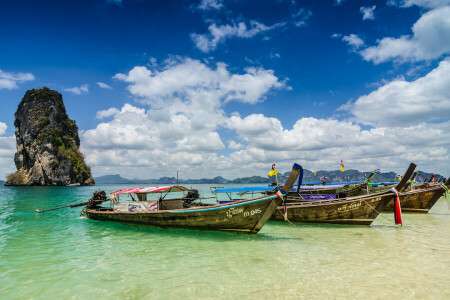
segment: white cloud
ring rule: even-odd
[[[267,26],[259,22],[251,20],[248,27],[244,22],[222,25],[218,26],[214,23],[208,27],[209,33],[207,34],[200,34],[194,33],[190,35],[195,44],[198,49],[205,53],[216,50],[217,46],[222,43],[224,43],[227,39],[235,37],[244,38],[251,38],[260,33],[265,32],[281,27],[285,25],[285,23],[277,23],[271,26]]]
[[[234,150],[239,150],[244,148],[245,146],[243,144],[236,142],[232,140],[228,142],[228,148]]]
[[[374,62],[376,64],[392,60],[400,62],[413,61],[417,61],[435,59],[450,52],[450,17],[450,6],[439,8],[432,10],[422,15],[420,19],[413,25],[412,29],[413,35],[402,36],[398,38],[387,37],[377,41],[377,45],[365,49],[360,52],[365,60]]]
[[[30,73],[24,73],[8,72],[2,71],[0,68],[0,90],[3,89],[14,89],[18,88],[18,83],[22,83],[27,81],[31,81],[35,79],[34,75]]]
[[[333,0],[334,4],[334,5],[338,6],[342,4],[345,0]]]
[[[86,84],[83,85],[79,87],[67,88],[63,90],[65,91],[70,92],[78,95],[89,92],[89,86]]]
[[[0,122],[0,180],[5,180],[6,175],[11,173],[15,171],[14,156],[16,149],[16,145],[15,136],[7,137],[1,136],[6,133],[7,127],[6,123]]]
[[[450,5],[450,0],[388,0],[387,3],[389,5],[404,7],[410,7],[414,5],[430,9],[435,8],[442,7]]]
[[[435,120],[443,119],[447,119],[450,114],[450,58],[441,62],[438,67],[433,70],[423,77],[411,82],[409,82],[401,78],[392,81],[380,87],[371,93],[360,97],[355,102],[346,107],[354,116],[358,123],[376,126],[411,126],[418,123],[423,123]]]
[[[117,115],[118,114],[121,112],[118,109],[114,108],[108,108],[110,109],[98,111],[96,114],[96,118],[98,119],[102,119]]]
[[[254,103],[263,100],[271,89],[284,87],[284,83],[279,81],[272,71],[259,68],[248,68],[241,74],[228,72],[226,64],[219,63],[213,68],[199,61],[190,59],[181,60],[168,60],[166,65],[159,70],[151,70],[145,67],[135,67],[127,74],[117,74],[113,78],[129,83],[128,89],[143,105],[148,105],[148,109],[126,104],[120,109],[112,108],[97,112],[97,118],[113,117],[111,121],[99,124],[96,128],[85,131],[82,137],[83,150],[90,163],[106,172],[106,166],[125,164],[144,165],[165,173],[163,161],[180,164],[190,168],[196,166],[197,170],[202,169],[206,172],[211,166],[230,165],[230,159],[216,153],[226,148],[217,130],[226,123],[227,118],[222,108],[228,101],[239,101],[247,103]],[[236,149],[243,146],[237,143],[230,143]]]
[[[277,124],[267,135],[263,133],[248,136],[248,146],[243,150],[232,153],[229,157],[238,165],[254,165],[257,170],[260,166],[256,166],[258,161],[266,163],[266,170],[272,160],[277,160],[277,166],[286,170],[293,161],[297,161],[306,168],[319,170],[321,169],[330,170],[339,168],[339,163],[342,158],[346,161],[346,167],[362,170],[371,170],[382,165],[382,169],[403,172],[411,160],[419,165],[419,169],[448,174],[449,170],[447,161],[450,157],[450,122],[435,124],[421,124],[409,127],[399,128],[376,128],[368,130],[364,130],[352,122],[329,119],[302,118],[298,120],[292,129],[279,128]]]
[[[113,108],[98,112],[98,117],[113,117],[82,134],[82,150],[96,175],[119,173],[124,177],[156,178],[175,175],[178,168],[184,178],[212,177],[221,175],[227,178],[237,178],[235,170],[239,169],[239,176],[260,175],[264,177],[275,159],[280,172],[288,171],[294,161],[310,169],[338,169],[340,160],[344,159],[347,169],[371,170],[377,167],[402,173],[410,161],[416,162],[421,170],[446,174],[450,171],[448,165],[450,154],[449,88],[450,62],[446,60],[427,75],[412,82],[399,78],[391,82],[381,82],[382,87],[346,106],[353,119],[345,120],[309,118],[301,118],[290,128],[286,128],[279,119],[259,114],[241,115],[237,113],[227,114],[223,108],[231,93],[234,97],[242,93],[253,96],[237,100],[252,103],[263,100],[269,91],[283,85],[276,76],[267,82],[266,75],[274,76],[273,72],[262,69],[251,71],[247,70],[244,74],[230,73],[226,65],[220,63],[212,67],[195,59],[170,60],[160,70],[135,67],[126,74],[117,74],[114,78],[127,82],[129,90],[146,108],[128,104],[119,109]],[[223,131],[226,136],[228,150],[233,150],[232,154],[221,154],[225,148]],[[254,84],[261,81],[266,84]]]
[[[370,7],[366,7],[364,6],[360,7],[360,12],[361,12],[363,16],[362,19],[365,20],[374,20],[374,10],[376,9],[376,5],[374,5]]]
[[[308,19],[312,16],[312,12],[311,11],[304,8],[299,8],[297,11],[292,14],[294,25],[298,27],[305,26]]]
[[[101,82],[97,82],[97,84],[100,88],[105,89],[112,89],[112,87],[107,84]]]
[[[343,38],[341,39],[349,44],[353,49],[357,49],[363,46],[364,45],[364,41],[356,35],[354,34],[349,34],[351,35],[341,37]],[[335,37],[334,34],[333,37]]]
[[[1,122],[0,123],[0,136],[4,134],[5,133],[7,129],[7,125],[5,123]]]
[[[223,2],[223,0],[201,0],[200,4],[198,6],[199,9],[204,10],[218,10],[224,7]]]
[[[216,70],[197,60],[189,59],[185,59],[180,61],[170,61],[168,65],[161,71],[152,71],[144,67],[135,67],[127,74],[116,74],[113,78],[130,83],[129,90],[132,94],[138,97],[144,98],[144,102],[162,106],[168,104],[162,100],[169,101],[176,101],[180,98],[193,102],[193,98],[202,105],[204,104],[200,102],[214,103],[215,107],[219,105],[221,100],[226,102],[231,101],[239,101],[247,103],[255,103],[265,99],[265,95],[270,89],[283,87],[284,83],[279,81],[272,70],[267,70],[260,68],[247,68],[244,74],[230,74],[225,63],[217,63]]]

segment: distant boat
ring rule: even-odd
[[[87,205],[83,213],[89,218],[98,220],[140,224],[164,227],[226,231],[244,233],[258,233],[277,207],[283,200],[283,194],[291,189],[300,171],[300,167],[295,163],[285,186],[275,195],[270,195],[249,199],[245,199],[230,203],[220,204],[195,203],[192,199],[181,197],[170,199],[166,198],[170,193],[179,192],[188,192],[187,188],[180,186],[141,188],[117,191],[111,194],[112,207],[107,208],[96,205]],[[120,195],[130,195],[133,201],[119,202]],[[146,197],[154,195],[158,196],[153,201]]]
[[[286,197],[286,218],[283,212],[284,206],[279,206],[270,219],[281,221],[287,219],[293,222],[322,223],[361,225],[370,225],[389,202],[391,202],[396,196],[392,191],[386,191],[380,193],[350,197],[339,199],[319,200],[309,201],[289,201],[290,197]],[[402,180],[396,186],[397,191],[402,191],[406,185],[408,180],[411,176],[416,166],[415,164],[411,164]]]
[[[408,191],[401,193],[400,198],[401,208],[402,212],[419,213],[428,213],[435,204],[442,196],[446,192],[446,188],[450,185],[450,178],[445,183],[441,184],[437,184],[425,186],[421,185],[421,188],[414,188]],[[394,210],[394,204],[389,202],[385,209],[386,211],[390,211]]]

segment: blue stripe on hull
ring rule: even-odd
[[[258,202],[264,201],[277,198],[276,194],[275,196],[273,196],[257,200],[250,201],[248,202],[231,205],[223,206],[224,207],[219,207],[204,209],[193,210],[175,211],[170,212],[172,213],[179,213],[196,212],[209,211],[223,209],[228,209],[228,208],[240,206]]]

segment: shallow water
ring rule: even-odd
[[[190,298],[215,299],[243,297],[253,299],[281,298],[286,299],[360,298],[381,299],[405,298],[450,299],[450,286],[447,281],[450,274],[450,212],[445,199],[441,198],[428,214],[403,214],[404,227],[393,226],[393,213],[382,213],[371,226],[325,225],[295,223],[295,228],[287,223],[269,221],[256,236],[221,232],[158,228],[98,221],[78,217],[82,208],[70,208],[38,214],[34,210],[86,201],[94,191],[100,189],[110,192],[130,186],[120,184],[90,187],[0,187],[0,299],[179,299]],[[210,185],[194,185],[204,195],[208,194]]]

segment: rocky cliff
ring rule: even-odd
[[[61,94],[47,88],[29,90],[22,99],[15,114],[15,132],[17,147],[17,151],[14,159],[17,169],[15,173],[8,175],[6,185],[95,185],[94,181],[91,175],[90,167],[85,164],[83,154],[79,151],[80,141],[76,122],[68,118]]]

